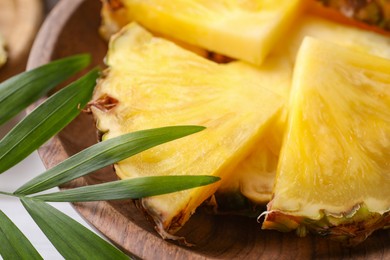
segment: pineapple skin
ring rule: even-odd
[[[367,24],[376,26],[385,30],[390,31],[390,1],[386,0],[319,0],[324,6],[332,8],[340,12],[345,16]]]
[[[283,213],[284,212],[270,210],[265,212],[266,218],[262,225],[262,229],[270,229],[277,230],[281,232],[289,232],[295,230],[297,236],[302,237],[306,236],[309,233],[315,234],[328,239],[336,241],[347,247],[356,246],[364,241],[375,231],[383,228],[387,228],[390,224],[390,211],[382,214],[370,212],[364,204],[359,204],[349,210],[343,212],[341,216],[334,216],[328,215],[324,212],[321,213],[321,218],[317,220]],[[269,204],[267,209],[271,209],[271,204]]]
[[[307,38],[304,42],[300,50],[294,76],[290,106],[289,124],[281,154],[275,186],[273,200],[268,204],[262,229],[274,229],[285,232],[296,230],[298,235],[303,236],[310,231],[319,235],[343,242],[347,245],[355,245],[363,241],[374,231],[390,225],[390,189],[388,160],[390,155],[389,118],[388,114],[390,103],[389,89],[390,83],[389,75],[390,61],[361,52],[357,52],[323,41]],[[320,103],[319,108],[326,109],[331,108],[330,112],[310,117],[310,113],[314,108],[305,104],[317,96],[303,96],[298,86],[305,85],[304,93],[315,93],[334,88],[329,80],[315,91],[316,82],[323,82],[317,77],[320,70],[317,66],[333,68],[330,61],[335,61],[334,77],[350,79],[356,92],[351,92],[351,88],[338,87],[333,100],[341,100],[336,103]],[[344,114],[343,119],[352,118],[346,111],[362,113],[365,122],[361,124],[358,117],[349,124],[340,122],[335,127],[335,138],[323,137],[332,135],[323,126],[314,124],[319,120],[333,125],[332,116]],[[343,60],[347,60],[349,68],[356,69],[355,74],[339,66]],[[321,129],[323,141],[315,140],[318,132],[311,132],[308,128]],[[367,75],[376,82],[365,81],[361,75]],[[295,107],[293,100],[298,100],[299,107]],[[361,98],[365,103],[353,103]],[[333,164],[344,157],[343,162]],[[339,140],[340,132],[345,134]],[[330,63],[321,63],[322,59]],[[316,72],[306,70],[314,68]],[[320,98],[326,101],[326,95]],[[338,111],[332,108],[340,106]],[[364,63],[365,69],[360,67]],[[320,73],[327,73],[325,69]],[[312,142],[305,142],[311,138]],[[349,158],[347,163],[345,156]]]

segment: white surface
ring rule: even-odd
[[[44,259],[63,259],[63,258],[40,230],[21,204],[18,199],[8,196],[0,195],[0,208],[18,227],[30,241]],[[0,191],[13,192],[22,185],[32,178],[45,171],[45,168],[42,163],[37,152],[33,152],[30,156],[20,163],[4,173],[0,175]],[[83,220],[69,203],[50,203],[55,207],[82,224],[90,228],[87,223]],[[14,123],[12,122],[0,128],[0,139]],[[57,190],[57,188],[50,191]]]

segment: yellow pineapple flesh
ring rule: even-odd
[[[269,204],[263,228],[287,231],[296,229],[301,236],[308,230],[353,244],[360,242],[375,230],[390,224],[390,60],[385,59],[309,37],[304,40],[298,54],[293,79],[289,109],[289,118],[279,162],[273,198]]]
[[[297,0],[272,1],[268,0],[247,0],[243,1],[227,0],[208,1],[200,0],[179,0],[173,1],[151,0],[120,0],[126,13],[125,17],[129,21],[136,21],[150,30],[218,53],[234,58],[246,61],[257,65],[261,64],[275,44],[282,39],[283,35],[304,7],[304,2]],[[108,24],[112,24],[116,21],[109,15],[105,15]]]
[[[104,134],[103,139],[111,138],[121,134],[138,130],[173,125],[201,125],[208,128],[204,131],[183,139],[159,146],[120,162],[115,165],[116,172],[121,179],[153,175],[209,175],[220,176],[223,180],[230,177],[231,171],[237,163],[247,156],[272,120],[278,116],[283,104],[283,99],[268,87],[269,80],[260,73],[245,73],[249,65],[239,62],[234,62],[227,64],[218,64],[187,51],[164,39],[155,37],[140,26],[134,23],[127,26],[111,39],[106,61],[109,68],[97,86],[92,103],[102,104],[101,100],[114,100],[115,105],[105,110],[98,106],[91,108],[97,121],[97,126]],[[218,187],[218,183],[213,185],[175,193],[142,199],[140,203],[155,222],[160,232],[165,238],[179,229],[202,202],[214,194]]]
[[[244,77],[259,77],[263,78],[263,84],[279,95],[283,98],[283,110],[267,129],[262,139],[255,144],[254,148],[247,157],[238,164],[232,171],[231,177],[223,181],[216,194],[217,209],[219,213],[227,213],[223,211],[235,214],[253,214],[250,209],[252,208],[256,210],[257,205],[264,205],[270,201],[272,195],[272,191],[281,144],[284,131],[292,74],[293,66],[291,62],[283,56],[271,55],[264,62],[260,67],[250,66],[241,66],[243,69],[236,67],[236,71]]]
[[[290,61],[294,62],[299,48],[301,45],[302,41],[306,36],[310,36],[319,39],[335,43],[359,51],[370,53],[370,54],[385,58],[390,59],[390,38],[371,31],[363,30],[363,29],[341,24],[307,13],[298,19],[291,27],[291,29],[286,36],[286,40],[281,42],[275,49],[274,52],[290,57]]]
[[[272,86],[274,91],[283,96],[286,102],[289,98],[289,94],[293,67],[298,50],[303,40],[306,36],[310,36],[342,45],[356,50],[366,52],[378,56],[390,59],[390,38],[373,32],[333,22],[313,15],[309,13],[304,15],[298,19],[291,26],[285,40],[274,49],[272,53],[264,62],[263,67],[268,67],[267,72],[263,69],[262,72],[268,73],[268,77],[274,77],[279,79],[279,81],[274,80]],[[285,128],[286,115],[289,111],[286,105],[283,112],[279,118],[270,128],[264,139],[259,142],[249,156],[242,161],[238,165],[233,171],[232,177],[227,181],[222,183],[216,194],[216,198],[218,210],[223,212],[223,209],[227,209],[229,213],[233,213],[237,209],[239,213],[247,214],[249,208],[256,208],[256,205],[264,205],[270,201],[282,139]],[[257,69],[253,67],[254,73]],[[244,197],[239,196],[240,193]]]
[[[343,45],[358,51],[364,51],[380,57],[390,58],[390,38],[380,35],[376,33],[337,23],[309,14],[305,14],[297,20],[290,28],[290,32],[286,35],[286,39],[276,47],[268,58],[264,61],[262,73],[268,73],[268,77],[278,78],[279,81],[273,80],[272,89],[285,98],[286,104],[289,96],[291,81],[291,74],[297,53],[302,41],[306,36],[310,36]],[[285,129],[286,114],[288,113],[288,108],[284,106],[284,111],[276,123],[270,127],[269,133],[265,137],[256,147],[247,158],[242,161],[233,171],[232,178],[222,183],[216,194],[216,200],[218,208],[218,212],[223,212],[225,208],[230,213],[235,213],[235,206],[239,214],[248,212],[248,208],[253,208],[259,205],[268,203],[271,198],[273,183],[276,171],[277,162],[282,140],[282,136]],[[256,67],[253,67],[252,73],[256,73]],[[268,70],[264,70],[267,66]]]

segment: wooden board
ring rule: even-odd
[[[26,65],[27,58],[33,41],[42,21],[43,15],[43,5],[41,0],[0,0],[0,32],[3,36],[5,40],[8,56],[7,64],[0,68],[0,82],[9,77],[24,70]]]
[[[340,244],[314,236],[299,238],[293,233],[284,234],[274,231],[263,231],[255,219],[249,219],[244,217],[222,216],[214,216],[199,212],[193,216],[180,233],[186,237],[188,241],[194,243],[195,247],[180,246],[172,242],[162,240],[152,226],[144,217],[131,201],[118,201],[116,202],[101,202],[79,203],[75,204],[76,208],[85,219],[128,254],[144,259],[302,259],[328,258],[337,259],[390,259],[390,230],[384,230],[376,232],[363,243],[354,248],[343,248]],[[28,68],[33,68],[50,60],[81,52],[90,52],[93,56],[93,66],[101,65],[107,49],[106,44],[98,35],[100,3],[96,0],[63,0],[54,9],[40,31],[29,59]],[[96,142],[96,132],[92,118],[88,115],[83,114],[39,150],[46,167],[50,168],[71,155]],[[111,166],[89,176],[79,179],[63,188],[75,187],[86,184],[105,182],[116,178]]]

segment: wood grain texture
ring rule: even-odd
[[[42,21],[43,15],[43,4],[41,0],[0,0],[0,32],[4,37],[6,45],[6,48],[8,55],[7,63],[0,70],[0,82],[20,72],[24,71],[31,46]]]
[[[337,243],[314,236],[309,236],[305,238],[298,238],[292,233],[285,234],[274,231],[263,231],[255,220],[242,217],[209,215],[201,211],[197,212],[180,232],[190,242],[195,243],[194,247],[181,246],[169,241],[162,240],[152,226],[131,201],[116,201],[114,202],[100,202],[80,203],[74,204],[80,214],[99,231],[130,255],[144,259],[301,259],[390,259],[390,230],[384,230],[376,232],[363,243],[354,248],[343,248]],[[93,56],[93,66],[98,65],[103,66],[102,61],[107,49],[106,44],[98,35],[100,2],[96,0],[62,0],[53,10],[40,31],[29,59],[28,68],[30,69],[54,59],[81,52],[90,52]],[[96,132],[93,121],[89,115],[84,114],[79,117],[58,135],[42,147],[39,151],[46,167],[50,168],[71,155],[96,142]],[[79,179],[62,188],[70,188],[87,184],[98,183],[116,179],[113,169],[109,167],[84,178]]]

